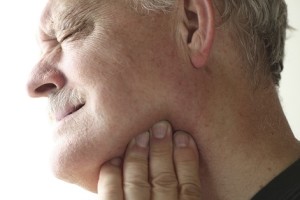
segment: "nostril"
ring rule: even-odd
[[[47,84],[45,84],[41,86],[36,89],[35,88],[35,93],[40,94],[48,93],[52,91],[53,90],[57,89],[57,86],[55,84],[49,83]]]
[[[40,61],[34,69],[31,74],[29,80],[27,84],[27,88],[28,92],[31,97],[48,97],[51,93],[56,91],[62,89],[66,83],[66,80],[64,75],[61,71],[50,65],[49,64],[48,62],[44,61]]]

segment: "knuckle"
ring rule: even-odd
[[[178,186],[178,182],[176,177],[174,173],[168,172],[162,172],[153,177],[152,182],[152,186],[155,187],[163,187],[163,188],[167,187],[171,188],[176,187]]]
[[[200,185],[199,184],[189,183],[184,183],[186,184],[181,184],[180,187],[180,196],[185,198],[182,199],[184,199],[199,198],[201,193],[200,189],[201,189]]]
[[[166,150],[155,149],[151,149],[150,152],[151,157],[154,159],[159,160],[163,160],[168,159],[168,160],[172,158],[172,151]]]
[[[156,142],[151,143],[150,148],[151,146],[150,151],[152,156],[158,156],[156,157],[166,156],[168,157],[172,155],[173,153],[173,146],[171,142],[171,141],[168,143],[154,143]]]
[[[176,164],[175,163],[177,174],[181,177],[183,177],[183,180],[198,180],[199,176],[198,177],[199,171],[199,164],[195,162],[175,162]]]
[[[125,165],[124,168],[124,182],[127,184],[138,184],[143,182],[144,181],[148,181],[147,177],[148,171],[148,167],[146,163],[134,163],[136,164],[129,165]]]
[[[144,190],[150,190],[150,184],[148,182],[139,180],[138,178],[134,179],[130,180],[132,181],[128,181],[124,182],[124,189],[127,190],[139,189]]]
[[[174,158],[177,162],[181,162],[192,163],[197,162],[197,161],[199,157],[199,155],[195,152],[190,149],[178,149],[180,150],[176,150],[176,152],[174,154]]]

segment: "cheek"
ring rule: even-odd
[[[67,130],[69,131],[62,130],[63,132],[56,141],[53,149],[52,158],[52,168],[55,175],[59,178],[63,180],[81,185],[90,189],[91,188],[95,187],[97,182],[101,165],[105,162],[115,157],[122,157],[124,151],[129,140],[129,135],[123,134],[122,128],[117,124],[119,123],[110,124],[103,121],[97,121],[97,116],[87,115],[84,120],[77,123],[78,126]]]
[[[134,136],[145,131],[145,127],[149,127],[153,122],[135,119],[135,122],[128,123],[127,121],[121,113],[120,116],[112,121],[109,120],[105,121],[97,121],[98,117],[96,116],[89,116],[87,120],[91,121],[92,123],[79,124],[80,127],[86,126],[85,129],[81,128],[81,131],[77,130],[60,138],[59,142],[56,144],[52,162],[55,175],[59,178],[69,182],[78,184],[95,192],[99,175],[100,168],[103,163],[115,157],[123,157],[127,145]]]

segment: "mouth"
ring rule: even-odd
[[[80,104],[76,106],[72,105],[66,107],[62,110],[57,112],[55,116],[56,120],[57,122],[58,120],[58,122],[71,115],[80,110],[85,104]]]

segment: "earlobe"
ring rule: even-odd
[[[214,37],[215,26],[213,5],[212,4],[212,0],[181,0],[184,1],[184,12],[185,20],[184,20],[187,33],[185,41],[189,51],[189,56],[192,63],[195,68],[200,68],[206,65],[208,61],[209,55],[211,51],[212,46]]]

